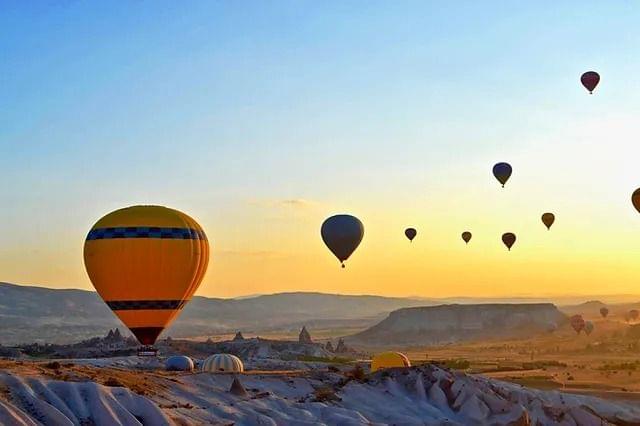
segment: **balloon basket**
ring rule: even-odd
[[[139,357],[157,357],[158,355],[158,349],[152,346],[142,346],[138,348],[138,352],[137,353]]]

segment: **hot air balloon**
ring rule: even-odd
[[[214,354],[203,361],[200,371],[214,373],[242,373],[244,370],[244,366],[241,360],[237,356],[229,354]]]
[[[404,233],[405,233],[405,236],[411,241],[414,239],[417,234],[417,233],[416,229],[412,228],[407,228]]]
[[[493,166],[493,174],[498,181],[504,186],[510,177],[512,173],[512,168],[509,164],[504,162],[500,162]]]
[[[463,241],[464,239],[465,244],[468,244],[472,237],[472,233],[468,231],[466,231],[461,234]]]
[[[331,216],[326,219],[321,226],[321,236],[324,242],[341,263],[344,269],[344,261],[346,261],[359,245],[364,235],[364,227],[361,221],[357,218],[353,216],[345,214]]]
[[[555,217],[553,213],[544,213],[541,218],[543,223],[547,228],[549,230],[555,220]]]
[[[586,321],[584,326],[584,330],[588,337],[593,331],[594,329],[594,324],[590,321]]]
[[[583,85],[589,92],[591,95],[598,84],[600,80],[600,77],[598,73],[594,71],[589,71],[584,73],[581,77],[581,81]]]
[[[188,356],[176,355],[177,356],[172,356],[168,358],[165,362],[165,367],[167,371],[189,371],[189,372],[194,370],[194,364],[192,359]]]
[[[391,368],[395,368],[410,367],[411,365],[409,359],[403,354],[399,352],[384,352],[375,355],[372,359],[371,364],[371,373],[375,372],[381,369]]]
[[[640,211],[640,188],[639,188],[635,190],[632,195],[632,202],[635,208],[639,213]]]
[[[509,233],[504,233],[502,236],[502,240],[506,247],[510,250],[511,248],[514,244],[516,240],[516,238],[515,234],[508,232]]]
[[[585,321],[581,315],[575,315],[570,318],[570,323],[572,327],[578,334],[584,329],[585,325]]]
[[[638,318],[640,314],[639,310],[633,309],[629,311],[629,317],[631,321],[636,321]]]
[[[209,256],[209,245],[205,233],[196,221],[180,211],[160,206],[135,206],[114,211],[101,218],[89,232],[84,245],[84,262],[89,277],[98,293],[115,314],[130,330],[142,345],[153,345],[159,335],[179,314],[201,283],[207,268]]]
[[[609,313],[609,309],[606,307],[601,307],[599,311],[602,317],[605,318],[607,317]]]

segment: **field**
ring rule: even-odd
[[[555,389],[573,393],[589,394],[607,398],[640,401],[640,356],[638,339],[629,335],[630,326],[622,322],[607,320],[596,320],[596,330],[589,336],[582,333],[578,335],[567,327],[552,333],[527,339],[457,344],[433,347],[403,348],[413,363],[418,364],[427,360],[440,362],[451,367],[543,390]]]

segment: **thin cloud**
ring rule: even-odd
[[[250,205],[260,207],[274,208],[297,209],[309,209],[315,207],[319,205],[319,203],[311,200],[300,198],[292,198],[290,199],[253,199],[246,202]]]

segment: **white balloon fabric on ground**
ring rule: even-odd
[[[244,370],[243,362],[237,356],[229,354],[215,354],[204,360],[201,367],[201,371],[213,373],[242,373]]]
[[[166,360],[165,365],[166,370],[171,371],[188,371],[190,372],[194,370],[194,363],[192,359],[187,356],[178,355],[170,357]]]

